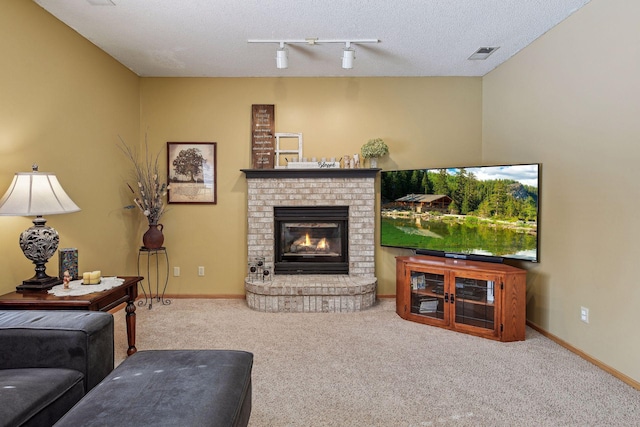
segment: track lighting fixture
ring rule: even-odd
[[[288,51],[285,45],[294,43],[311,45],[312,46],[319,44],[334,43],[344,43],[345,45],[342,56],[342,69],[352,69],[355,56],[355,51],[351,46],[351,44],[369,43],[379,43],[379,39],[364,39],[342,40],[308,38],[306,39],[272,40],[263,40],[249,39],[247,43],[278,43],[279,47],[276,51],[276,65],[278,69],[283,69],[288,68]]]
[[[345,69],[352,69],[353,67],[353,62],[355,58],[355,52],[350,46],[350,42],[347,42],[344,51],[343,49],[342,64],[342,68]]]
[[[288,68],[288,52],[285,47],[285,43],[281,41],[279,49],[277,49],[276,54],[276,65],[278,69],[284,69]]]

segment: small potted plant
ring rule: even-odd
[[[371,168],[377,168],[377,159],[389,153],[388,145],[380,138],[374,138],[376,139],[371,139],[361,147],[361,153],[363,158],[368,158]]]

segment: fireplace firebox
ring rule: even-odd
[[[277,274],[349,274],[348,255],[348,228],[349,206],[313,206],[303,207],[274,207],[274,230],[275,248],[274,271]]]

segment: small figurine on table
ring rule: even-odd
[[[63,273],[63,285],[64,289],[69,289],[69,284],[71,280],[71,277],[69,272],[68,270]]]

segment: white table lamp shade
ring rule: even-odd
[[[76,212],[81,210],[65,192],[54,174],[43,172],[26,172],[22,173],[16,173],[10,187],[0,201],[0,215],[9,216],[38,216]]]

